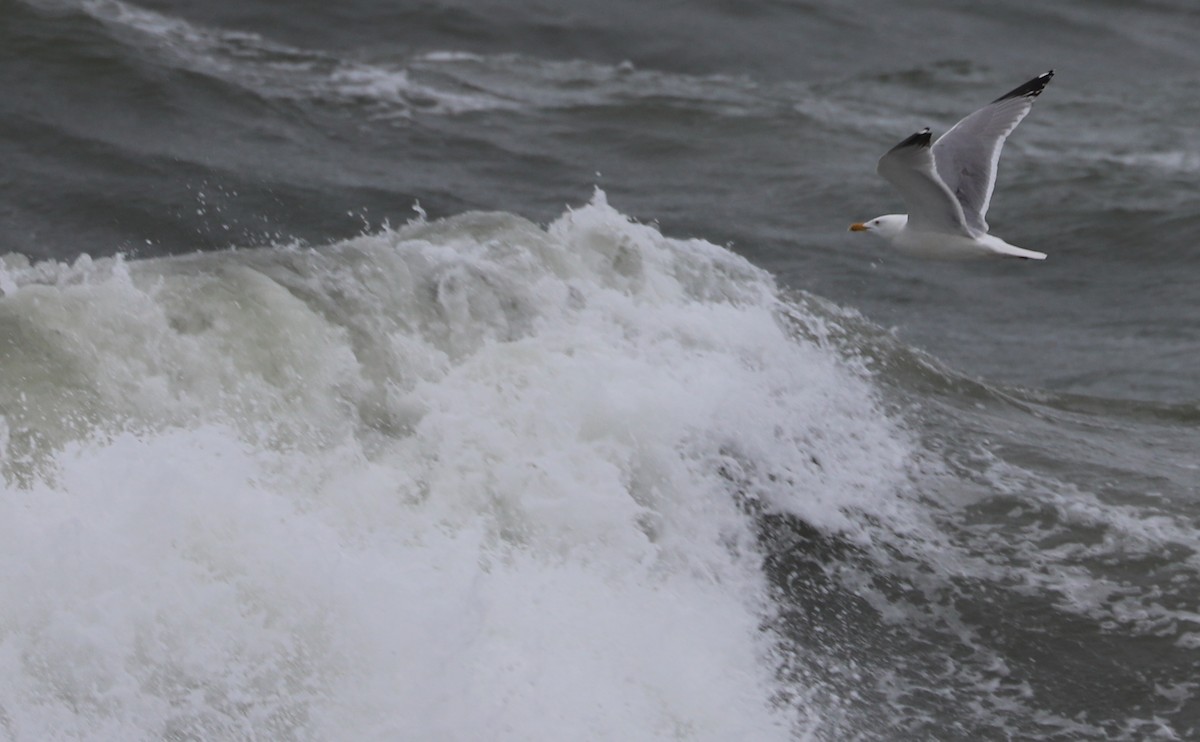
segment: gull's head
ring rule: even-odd
[[[904,214],[890,214],[877,217],[865,222],[852,224],[848,230],[856,232],[869,232],[885,238],[890,238],[898,235],[906,225],[908,217]]]

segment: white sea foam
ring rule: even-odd
[[[780,706],[778,671],[754,523],[738,498],[798,514],[825,528],[853,530],[852,508],[885,513],[905,475],[906,436],[881,413],[868,379],[817,341],[790,336],[771,277],[732,254],[705,242],[671,240],[618,214],[599,196],[544,230],[513,216],[476,214],[363,237],[317,250],[257,250],[131,262],[105,260],[11,268],[1,307],[5,482],[0,505],[0,680],[0,730],[19,740],[185,738],[525,740],[793,739],[820,724],[823,709]]]

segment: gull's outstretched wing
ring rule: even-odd
[[[973,236],[965,221],[962,206],[938,175],[931,150],[931,131],[927,128],[909,137],[894,147],[879,160],[877,172],[894,186],[902,197],[908,210],[908,228],[916,231],[935,232]]]
[[[1051,70],[1027,82],[961,120],[933,144],[932,151],[938,175],[961,204],[966,223],[972,229],[985,234],[989,230],[985,218],[994,188],[998,162],[1004,142],[1030,110],[1034,100],[1048,84],[1055,73]]]

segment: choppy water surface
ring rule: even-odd
[[[11,739],[1188,739],[1200,734],[1200,503],[1198,341],[1200,18],[1190,4],[1024,6],[727,4],[300,4],[8,0],[0,13],[0,380],[0,737]],[[978,105],[1051,67],[1057,77],[1008,144],[988,222],[1008,242],[1049,253],[1046,263],[914,263],[844,230],[848,223],[901,208],[873,167],[880,153],[922,125],[941,132]]]

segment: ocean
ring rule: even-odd
[[[1200,44],[1200,9],[1192,2],[835,3],[821,0],[309,2],[137,0],[0,0],[0,739],[7,740],[1152,740],[1200,740]],[[905,258],[847,225],[904,208],[874,166],[885,150],[926,125],[937,135],[976,108],[1050,68],[1057,75],[1007,144],[988,218],[994,233],[1049,260],[940,263]]]

